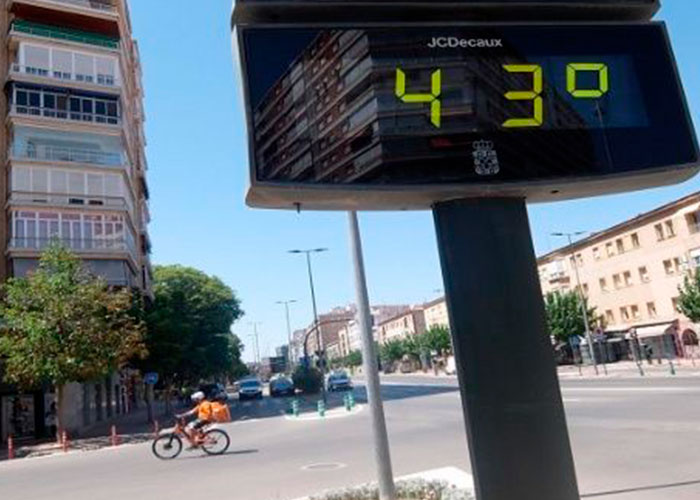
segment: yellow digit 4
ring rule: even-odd
[[[530,118],[513,118],[504,122],[502,126],[509,128],[534,127],[543,125],[544,110],[543,99],[541,95],[543,88],[543,74],[542,67],[538,65],[504,65],[503,68],[510,73],[532,73],[533,79],[533,86],[532,90],[522,91],[510,91],[505,93],[506,99],[514,101],[533,100],[533,116]]]
[[[441,124],[441,102],[439,98],[441,94],[441,70],[434,71],[431,76],[431,93],[406,93],[406,75],[401,69],[396,68],[396,78],[395,95],[404,103],[431,103],[431,122],[435,127],[440,128]]]

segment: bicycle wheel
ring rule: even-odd
[[[227,433],[220,429],[213,429],[204,433],[203,440],[201,447],[208,455],[220,455],[226,452],[230,444],[230,439]]]
[[[163,460],[168,460],[176,458],[182,450],[183,444],[181,438],[175,434],[166,434],[158,437],[153,441],[152,450],[155,456]]]

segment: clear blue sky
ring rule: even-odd
[[[292,308],[293,329],[309,325],[312,316],[304,258],[285,254],[291,248],[329,247],[332,251],[314,259],[319,309],[350,303],[354,298],[345,213],[297,213],[251,210],[244,203],[247,169],[244,117],[232,62],[229,26],[230,0],[205,0],[193,8],[192,0],[131,0],[134,33],[140,43],[145,82],[149,171],[151,192],[153,263],[189,265],[218,276],[237,291],[247,315],[233,327],[246,344],[246,360],[252,357],[249,322],[259,322],[261,354],[272,354],[274,347],[285,342],[286,332],[283,308],[274,302],[284,299],[300,300]],[[368,213],[361,216],[371,301],[375,303],[417,303],[434,297],[442,283],[431,216],[426,212],[414,213]],[[681,185],[635,193],[529,207],[537,253],[546,252],[562,243],[547,235],[553,231],[599,230],[673,199],[700,189],[700,178]],[[696,124],[700,118],[700,66],[697,62],[700,33],[697,23],[700,7],[692,0],[667,0],[659,18],[668,22],[685,87]]]

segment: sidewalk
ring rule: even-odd
[[[147,409],[144,405],[138,409],[126,415],[119,415],[93,425],[80,431],[80,437],[73,439],[68,435],[68,452],[83,451],[90,451],[112,446],[111,427],[115,426],[119,445],[126,444],[134,444],[148,441],[154,438],[154,426],[147,422]],[[15,459],[24,458],[31,458],[55,454],[64,452],[63,447],[54,440],[46,439],[25,444],[17,443],[14,450]],[[171,417],[164,414],[165,406],[163,402],[155,402],[153,410],[155,421],[160,421],[161,428],[170,424]],[[8,450],[5,444],[0,451],[0,460],[8,460]]]
[[[655,359],[652,365],[644,361],[639,368],[635,362],[627,361],[603,365],[599,363],[598,368],[599,375],[596,375],[594,367],[590,365],[585,365],[580,368],[576,365],[559,366],[558,370],[560,378],[564,380],[575,379],[626,378],[641,378],[640,367],[645,377],[652,378],[691,377],[700,377],[700,360],[677,359],[672,362],[675,375],[671,372],[671,367],[668,360],[663,360],[660,365]]]

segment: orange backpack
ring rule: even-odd
[[[220,403],[219,401],[211,403],[212,417],[215,422],[222,423],[231,422],[231,416],[230,411],[228,405]]]

